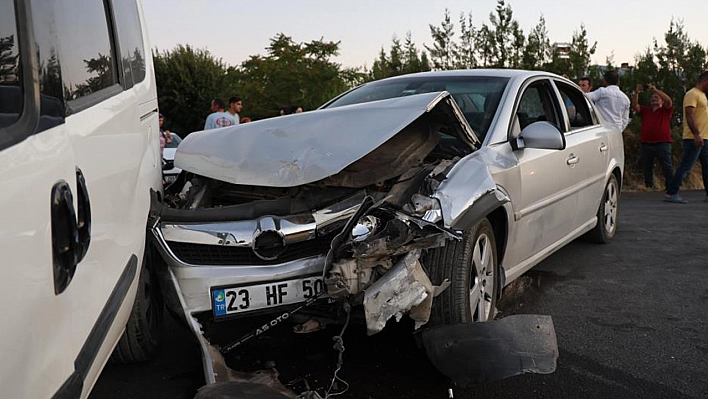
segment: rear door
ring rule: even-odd
[[[578,199],[575,226],[578,227],[588,223],[595,218],[602,195],[609,161],[609,141],[607,128],[598,123],[591,110],[589,103],[581,91],[567,83],[557,79],[554,83],[561,98],[565,118],[566,138],[567,148],[576,156],[576,162],[571,169],[573,179],[570,188],[578,193]]]

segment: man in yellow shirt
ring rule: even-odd
[[[708,92],[708,70],[699,75],[698,82],[695,87],[688,91],[685,95],[683,103],[683,153],[682,158],[675,174],[667,187],[665,202],[684,203],[688,202],[677,193],[683,180],[693,167],[696,161],[700,159],[704,187],[706,194],[704,201],[708,202],[708,100],[706,96]]]

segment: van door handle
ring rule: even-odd
[[[599,148],[600,153],[608,151],[608,146],[606,144],[602,143],[601,144]]]
[[[84,176],[80,168],[76,167],[77,192],[77,219],[78,241],[78,245],[76,249],[76,260],[77,264],[83,260],[88,250],[91,237],[91,209],[89,195]]]
[[[579,157],[575,156],[574,154],[570,154],[569,158],[567,158],[566,163],[569,165],[574,165],[578,163],[579,161]]]
[[[79,242],[76,215],[73,204],[73,198],[70,187],[66,181],[62,180],[54,185],[51,192],[51,220],[53,267],[54,287],[56,296],[60,294],[67,288],[73,277],[76,269],[77,262],[76,251]]]

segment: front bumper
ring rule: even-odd
[[[287,216],[265,216],[252,220],[223,221],[219,222],[159,220],[152,229],[157,248],[176,281],[176,287],[183,299],[185,309],[171,309],[178,313],[185,312],[189,314],[211,310],[210,287],[259,284],[305,277],[323,273],[326,256],[331,246],[332,239],[356,212],[363,198],[363,193],[358,193],[332,206],[303,214]],[[178,301],[167,301],[174,304]]]
[[[156,240],[158,250],[176,280],[177,286],[184,301],[184,309],[170,309],[178,313],[186,312],[188,314],[205,311],[211,311],[210,287],[246,284],[256,284],[280,280],[295,279],[316,274],[322,274],[325,263],[325,255],[320,255],[273,265],[196,265],[187,263],[180,259],[170,247],[170,243],[165,238],[159,226],[153,228],[152,232]],[[176,303],[172,300],[167,303]]]

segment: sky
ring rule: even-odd
[[[341,41],[340,54],[335,60],[346,67],[371,66],[383,46],[388,51],[394,35],[402,39],[408,30],[420,50],[424,44],[431,45],[429,24],[439,26],[444,17],[445,9],[449,9],[457,31],[460,13],[472,13],[473,24],[478,27],[489,21],[489,14],[495,10],[496,0],[296,0],[142,0],[151,46],[160,50],[170,50],[180,43],[206,49],[229,65],[238,65],[251,55],[265,54],[270,39],[280,32],[292,37],[296,42],[307,42],[311,40]],[[541,15],[545,17],[551,42],[570,42],[573,33],[584,23],[591,43],[597,40],[597,50],[592,63],[604,64],[607,56],[612,56],[616,65],[626,61],[633,65],[635,55],[653,44],[654,37],[661,43],[672,19],[682,20],[689,38],[708,46],[708,23],[705,0],[684,0],[680,2],[649,0],[604,0],[582,1],[538,0],[508,0],[515,18],[526,34],[536,25]]]

